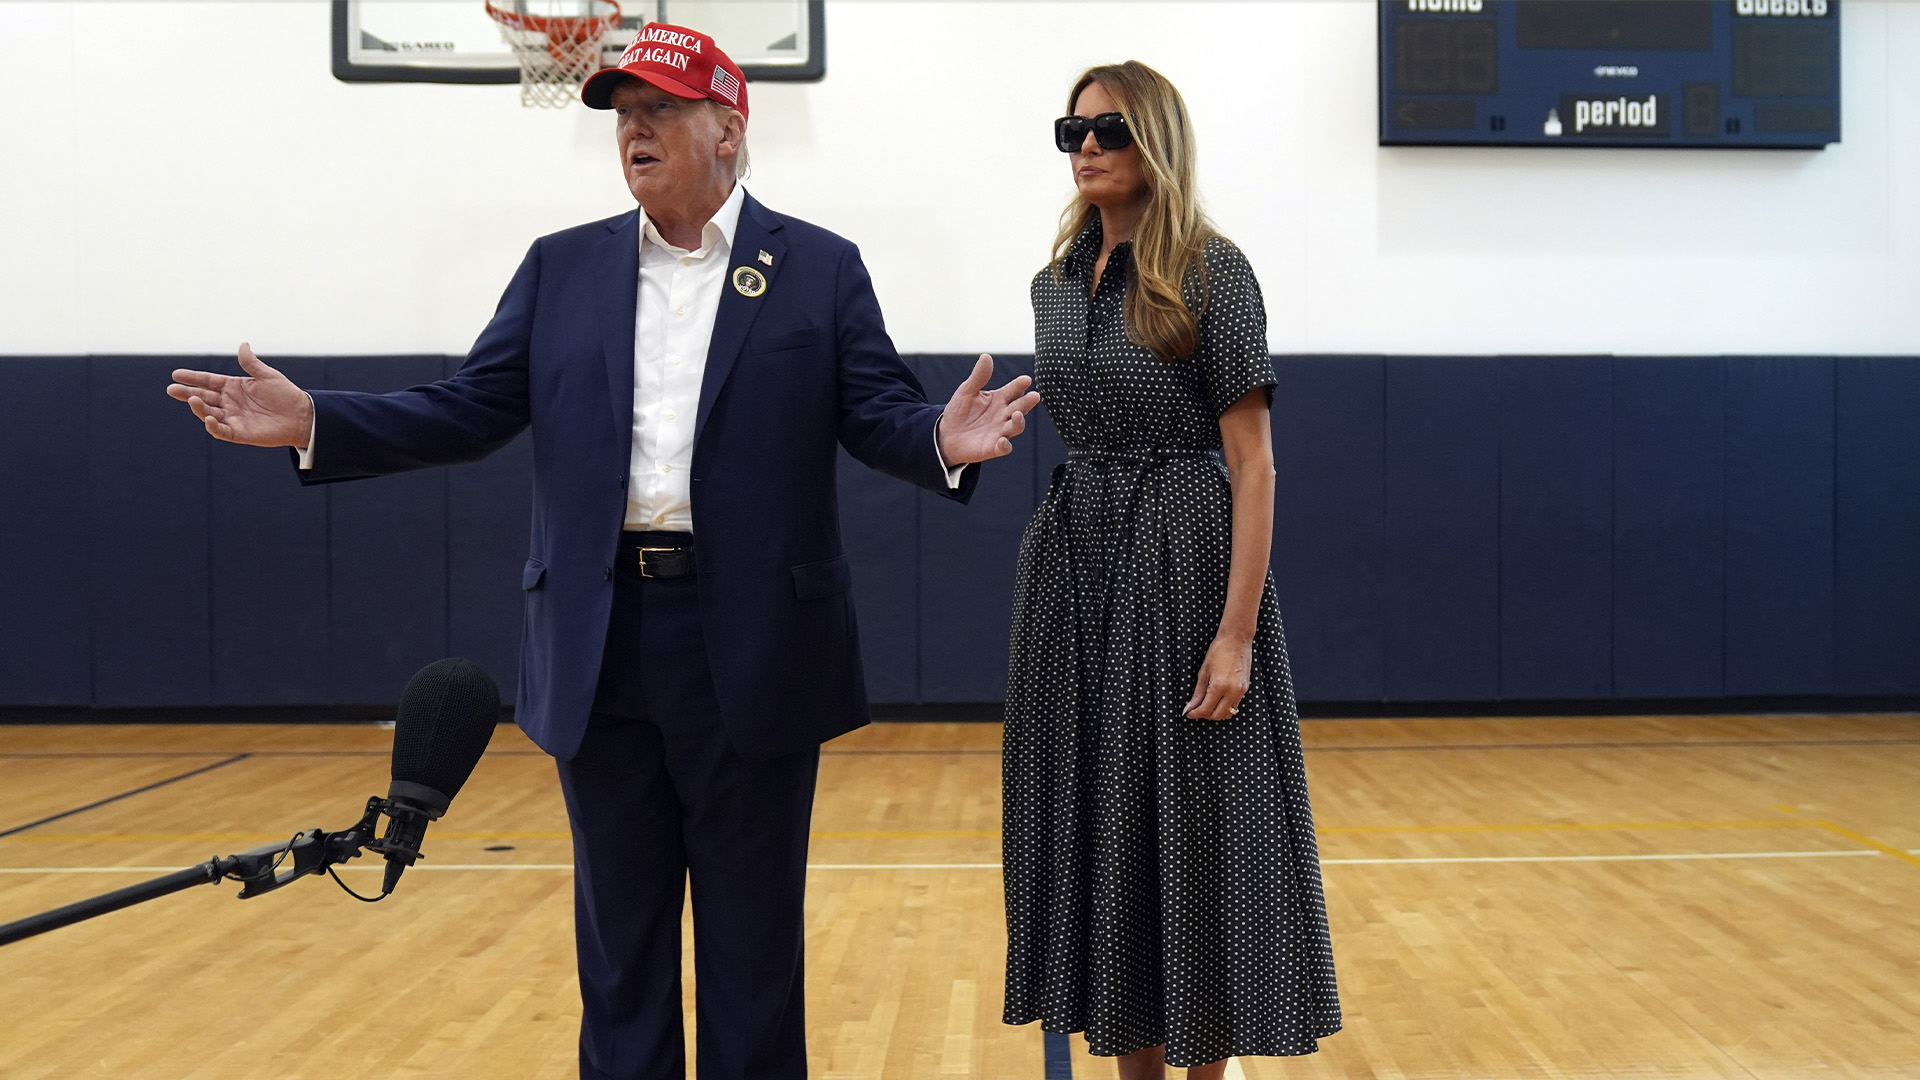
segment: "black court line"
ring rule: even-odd
[[[242,753],[221,761],[200,767],[181,774],[133,789],[0,832],[1,839],[59,820],[82,813],[137,795],[184,780],[248,759],[253,755]]]

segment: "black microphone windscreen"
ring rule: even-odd
[[[414,675],[406,687],[396,713],[391,775],[399,792],[427,803],[435,801],[411,790],[413,784],[431,790],[450,802],[470,776],[484,752],[500,716],[501,702],[497,684],[477,665],[464,659],[451,658],[433,662]],[[430,807],[436,814],[446,808],[444,804]]]

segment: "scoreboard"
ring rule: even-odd
[[[1821,148],[1840,139],[1839,56],[1840,0],[1379,0],[1380,145],[1474,145]]]

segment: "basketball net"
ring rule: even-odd
[[[600,46],[603,35],[621,25],[621,10],[616,0],[500,0],[486,0],[487,13],[499,24],[501,34],[521,66],[520,94],[523,107],[561,108],[576,99],[581,84],[600,67]]]

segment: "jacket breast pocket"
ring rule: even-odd
[[[851,585],[850,563],[844,554],[831,559],[793,566],[792,573],[796,598],[801,601],[816,600],[847,592]]]
[[[772,354],[807,351],[817,348],[824,338],[823,331],[817,327],[803,327],[798,329],[771,334],[763,338],[750,339],[747,346],[748,352],[763,356]]]
[[[543,583],[546,572],[546,565],[539,560],[529,559],[523,569],[522,582],[523,590],[532,591],[540,587]]]

